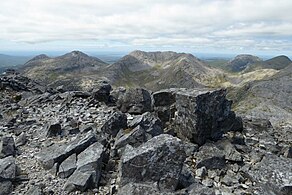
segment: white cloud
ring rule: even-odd
[[[87,42],[91,41],[100,42],[98,45],[122,44],[130,46],[160,47],[165,46],[198,48],[211,47],[215,48],[240,49],[245,48],[261,50],[261,46],[266,39],[265,43],[269,42],[269,46],[263,46],[262,50],[269,48],[282,47],[283,50],[292,47],[292,0],[260,0],[256,1],[250,0],[138,0],[51,0],[11,0],[0,2],[0,20],[1,26],[0,41],[9,41],[19,43],[32,43],[37,44],[46,42],[50,43],[58,41],[79,42]],[[286,42],[279,45],[279,41]]]

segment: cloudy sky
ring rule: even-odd
[[[0,51],[68,51],[72,50],[95,51],[129,51],[134,49],[153,50],[169,50],[208,53],[246,53],[289,54],[292,50],[292,0],[286,0],[6,0],[0,0]]]

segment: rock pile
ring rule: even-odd
[[[53,90],[27,84],[26,79],[20,81],[15,73],[9,79],[1,77],[0,118],[0,194],[82,194],[86,191],[90,194],[242,194],[287,194],[291,193],[292,177],[291,140],[283,140],[283,133],[277,132],[266,119],[238,118],[231,109],[231,102],[226,99],[226,90],[190,89],[170,89],[151,93],[144,89],[114,89],[104,80],[91,92],[75,91]],[[19,98],[12,98],[17,94]],[[23,87],[15,87],[16,84]]]

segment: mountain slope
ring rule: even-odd
[[[251,55],[245,54],[240,54],[242,55],[237,55],[234,59],[230,60],[226,65],[227,69],[232,72],[239,72],[243,70],[247,67],[252,64],[257,63],[262,61],[259,57]]]
[[[199,87],[207,85],[207,80],[220,74],[221,74],[221,71],[210,67],[207,64],[190,54],[171,52],[170,51],[164,52],[154,52],[134,51],[117,62],[107,67],[105,71],[106,76],[111,80],[113,84],[120,84],[125,83],[129,86],[143,86],[153,90],[171,87]]]
[[[230,98],[235,101],[235,108],[237,112],[245,115],[249,115],[258,117],[263,118],[269,118],[275,125],[279,125],[289,123],[292,125],[292,65],[288,66],[269,78],[257,81],[254,81],[234,90],[230,92]]]

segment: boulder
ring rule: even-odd
[[[125,113],[126,112],[132,114],[142,114],[145,112],[151,111],[152,109],[152,102],[150,93],[146,90],[142,88],[137,88],[133,89],[128,89],[125,93],[121,95],[117,101],[117,105],[120,110]]]
[[[104,155],[104,147],[99,142],[95,143],[90,146],[85,150],[78,155],[77,166],[77,168],[71,176],[70,176],[65,185],[65,190],[68,191],[79,190],[84,191],[87,189],[94,188],[98,188],[100,178],[101,174],[102,163]]]
[[[151,138],[156,136],[162,134],[163,132],[162,124],[159,118],[154,115],[153,113],[147,112],[136,118],[128,124],[129,128],[134,128],[139,125],[143,128],[146,133],[146,136],[147,140],[151,139]]]
[[[126,114],[123,113],[119,111],[112,114],[112,115],[103,125],[101,128],[101,131],[110,135],[114,137],[116,137],[116,136],[119,131],[119,130],[127,128],[127,118]]]
[[[8,156],[8,157],[0,159],[0,194],[7,195],[11,194],[11,193],[13,189],[12,183],[16,176],[17,167],[16,166],[14,157],[10,156]]]
[[[137,148],[126,148],[121,159],[120,168],[121,185],[123,186],[131,182],[137,183],[144,182],[157,182],[160,190],[173,191],[175,190],[178,184],[180,175],[182,169],[183,163],[186,157],[183,144],[179,139],[167,134],[162,134],[151,139]]]
[[[126,133],[117,140],[116,141],[114,147],[115,149],[119,149],[124,147],[129,144],[130,145],[134,147],[138,147],[139,146],[143,143],[146,142],[146,134],[144,129],[139,125],[138,126],[134,128],[131,132],[127,133]]]
[[[267,190],[269,194],[284,194],[286,193],[282,193],[288,190],[289,188],[291,193],[292,179],[292,159],[288,158],[279,157],[275,155],[271,154],[266,154],[259,163],[256,163],[253,167],[252,165],[251,169],[246,172],[252,179],[257,185],[261,185],[266,184],[265,186],[267,186],[266,190]]]
[[[99,182],[101,174],[101,170],[104,156],[104,150],[105,150],[103,145],[97,142],[90,146],[78,155],[77,166],[77,170],[81,172],[86,172],[91,173],[92,177],[92,182],[94,186],[92,187],[98,187]]]
[[[22,132],[17,138],[15,142],[16,147],[25,145],[27,141],[27,137],[25,132]]]
[[[84,150],[89,146],[97,141],[96,136],[90,133],[85,136],[85,137],[81,138],[77,138],[73,141],[69,143],[65,144],[55,144],[43,149],[43,150],[36,155],[36,157],[45,169],[51,169],[54,165],[56,163],[60,163],[62,162],[71,155],[75,153],[78,154]]]
[[[231,111],[231,102],[226,99],[226,90],[212,90],[194,89],[192,90],[178,90],[176,93],[176,107],[175,124],[177,128],[177,134],[180,138],[189,140],[200,145],[204,144],[207,139],[214,140],[221,138],[223,132],[231,130],[239,130],[238,120],[235,116],[234,112]]]
[[[96,85],[92,92],[92,96],[96,99],[101,102],[106,102],[106,104],[109,100],[110,92],[112,89],[111,85],[106,81],[99,81],[97,85],[97,87]]]
[[[84,191],[91,185],[92,177],[91,173],[87,172],[81,172],[77,170],[68,178],[68,179],[66,183],[65,182],[64,190],[70,192],[77,190]]]
[[[63,161],[59,166],[58,176],[62,178],[66,178],[70,176],[76,169],[77,168],[76,163],[76,155],[75,153],[73,154]]]
[[[13,137],[8,137],[6,136],[2,138],[0,144],[0,158],[4,158],[8,156],[15,156],[16,152],[16,149]]]
[[[198,152],[194,154],[194,156],[197,160],[195,161],[197,162],[196,167],[199,168],[204,167],[208,169],[223,169],[225,166],[226,165],[225,160],[225,156],[223,151],[218,148],[215,144],[211,143],[207,143],[200,147],[200,148]]]

